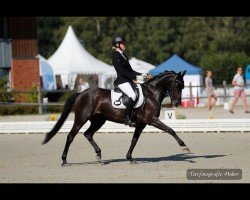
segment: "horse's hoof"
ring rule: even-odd
[[[191,153],[191,152],[188,147],[187,148],[186,146],[182,148],[182,151],[186,153]]]
[[[65,165],[66,167],[68,163],[66,162],[64,162],[60,165],[64,167]]]
[[[138,164],[140,163],[135,160],[131,160],[130,163],[131,165]]]
[[[97,155],[96,154],[96,158],[98,162],[101,162],[101,156]]]
[[[100,161],[101,166],[102,165],[106,165],[110,163],[106,161],[105,161]]]

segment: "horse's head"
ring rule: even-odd
[[[177,107],[181,105],[181,102],[182,90],[184,87],[184,82],[183,78],[186,72],[186,70],[178,73],[172,72],[174,71],[166,71],[160,74],[153,78],[154,79],[148,82],[150,82],[154,85],[156,89],[166,96],[170,96],[171,101],[172,105]]]
[[[184,71],[182,71],[176,74],[172,80],[172,84],[169,89],[169,93],[171,100],[172,104],[176,107],[180,106],[181,105],[182,89],[184,89],[184,82],[183,78],[186,72],[186,70]]]

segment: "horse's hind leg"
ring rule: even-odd
[[[84,120],[86,121],[82,121],[81,123],[78,122],[77,124],[76,121],[75,121],[73,126],[67,137],[67,139],[64,150],[62,155],[62,159],[63,161],[62,165],[67,164],[66,157],[67,159],[67,155],[69,148],[69,147],[73,140],[76,135],[82,127],[86,122],[88,120]]]
[[[100,163],[101,159],[101,150],[94,140],[93,137],[94,133],[100,129],[102,127],[106,120],[100,117],[92,117],[94,118],[90,119],[91,123],[90,127],[84,132],[84,135],[93,147],[97,155],[96,156],[97,159]]]
[[[189,149],[185,144],[177,135],[175,131],[171,128],[167,126],[157,118],[154,118],[154,119],[150,125],[151,125],[164,131],[168,133],[174,137],[174,138],[177,142],[182,148],[183,151],[189,153],[190,153],[190,150]]]

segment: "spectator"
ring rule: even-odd
[[[246,96],[244,90],[244,86],[243,71],[241,67],[238,67],[237,72],[237,73],[234,77],[232,81],[232,85],[234,86],[233,90],[234,96],[233,103],[232,101],[231,107],[229,111],[229,112],[233,114],[234,112],[233,110],[240,96],[241,100],[242,98],[243,106],[245,113],[250,113],[250,112],[247,108]]]
[[[78,91],[81,92],[89,88],[90,87],[88,82],[87,82],[82,78],[80,78],[79,81],[78,87]]]
[[[209,112],[215,104],[217,100],[217,97],[215,93],[214,94],[213,81],[211,77],[212,77],[212,72],[211,70],[207,70],[205,81],[206,90],[208,101],[207,107]]]

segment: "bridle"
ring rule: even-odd
[[[175,83],[180,83],[178,84],[182,85],[182,90],[184,87],[184,83],[182,83],[178,80],[177,79],[177,74],[176,74],[172,83],[170,90],[170,93],[167,89],[167,94],[169,94],[171,101],[176,101],[179,99],[172,99],[172,96],[174,88]]]
[[[143,83],[159,91],[164,94],[164,98],[168,96],[170,97],[171,101],[176,101],[179,99],[173,99],[172,96],[174,88],[174,86],[176,82],[180,84],[184,87],[184,84],[182,83],[178,80],[177,79],[178,74],[176,74],[172,82],[172,84],[170,88],[171,89],[169,89],[166,91],[161,90],[157,89],[156,88],[156,87],[147,82]],[[157,83],[159,79],[159,76],[157,76]]]

